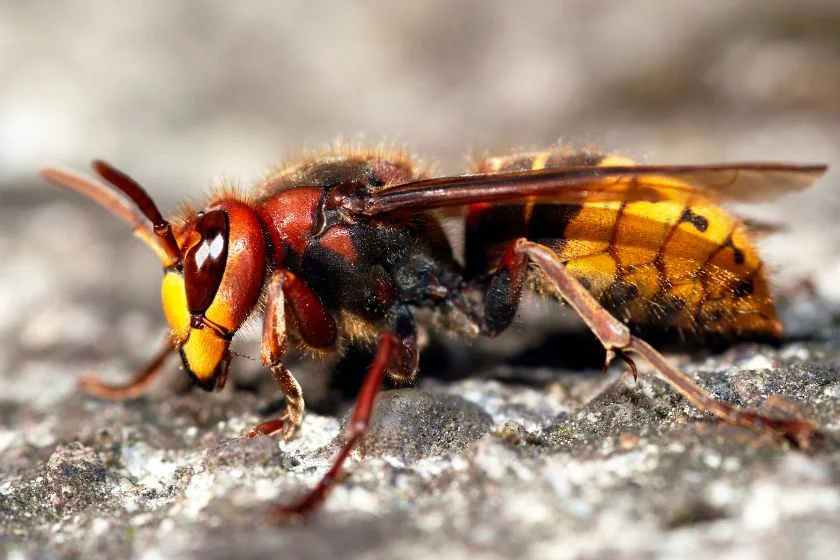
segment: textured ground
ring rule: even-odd
[[[352,3],[261,1],[245,3],[87,0],[73,3],[7,2],[0,7],[0,445],[0,557],[175,558],[511,558],[840,558],[840,281],[840,178],[840,10],[835,0],[637,1]],[[754,407],[777,393],[822,427],[825,438],[805,452],[699,414],[658,380],[599,371],[600,349],[549,309],[530,308],[506,337],[470,348],[435,342],[424,355],[419,387],[383,394],[371,434],[323,511],[305,524],[278,528],[265,523],[265,506],[300,496],[326,468],[367,356],[354,356],[331,377],[325,368],[295,362],[311,408],[299,437],[286,445],[266,437],[244,442],[239,435],[277,409],[277,392],[270,377],[246,360],[235,362],[233,385],[220,395],[190,392],[175,363],[147,397],[130,403],[105,403],[75,393],[76,380],[89,370],[122,380],[155,352],[164,332],[158,300],[159,264],[123,227],[97,209],[34,180],[36,166],[46,159],[79,166],[96,156],[108,158],[143,180],[165,209],[199,193],[217,176],[253,180],[285,154],[360,133],[407,143],[450,173],[464,168],[464,154],[548,145],[560,139],[579,145],[593,142],[652,163],[774,159],[827,162],[836,169],[811,190],[748,213],[784,223],[787,231],[764,241],[789,338],[779,347],[744,344],[719,354],[677,347],[668,357],[722,399]],[[254,354],[254,333],[239,349]]]
[[[701,415],[661,383],[644,375],[637,383],[617,369],[605,377],[598,369],[598,346],[581,334],[550,335],[524,321],[500,341],[473,349],[437,344],[422,359],[427,376],[416,389],[393,390],[380,397],[372,430],[358,458],[321,513],[304,525],[280,528],[267,525],[263,510],[274,501],[292,501],[315,482],[333,455],[343,413],[342,389],[351,391],[367,358],[361,355],[340,366],[338,383],[310,364],[297,365],[312,406],[299,437],[286,445],[269,438],[242,440],[240,435],[277,406],[274,382],[246,361],[236,361],[238,389],[216,394],[187,392],[175,365],[149,396],[129,403],[105,403],[74,393],[75,380],[89,369],[120,379],[153,351],[161,333],[154,293],[156,266],[120,275],[106,272],[112,258],[131,266],[136,243],[130,238],[98,249],[97,258],[59,260],[63,244],[87,246],[119,232],[119,224],[89,225],[95,209],[59,201],[22,201],[4,206],[1,217],[8,225],[13,214],[30,216],[11,230],[17,245],[0,247],[5,269],[37,279],[48,273],[45,263],[55,256],[68,283],[50,284],[56,291],[30,302],[26,295],[39,289],[36,281],[20,286],[5,318],[15,321],[5,336],[13,351],[3,354],[4,388],[0,437],[0,533],[9,551],[57,551],[66,556],[248,558],[391,557],[395,552],[418,557],[602,557],[609,554],[655,556],[752,552],[772,558],[832,556],[840,547],[840,330],[824,304],[808,296],[785,304],[785,319],[802,340],[774,348],[745,344],[721,354],[673,355],[674,360],[722,399],[758,407],[768,395],[780,395],[793,402],[825,431],[826,438],[807,453]],[[540,320],[540,310],[531,309],[523,319]],[[72,291],[77,277],[86,279],[81,292]],[[69,234],[56,237],[45,222]]]

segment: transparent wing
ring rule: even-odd
[[[411,210],[418,211],[479,203],[514,203],[523,202],[570,203],[591,202],[687,200],[693,196],[751,202],[772,200],[782,194],[802,190],[816,181],[828,168],[824,165],[801,165],[778,163],[742,163],[736,164],[679,166],[643,166],[558,168],[495,174],[477,174],[429,179],[384,188],[358,196],[347,197],[341,205],[345,210],[358,215],[371,216]]]

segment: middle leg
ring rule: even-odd
[[[366,375],[345,433],[343,443],[331,466],[314,488],[307,493],[297,504],[290,506],[276,505],[271,512],[275,520],[282,521],[309,514],[321,504],[336,483],[349,454],[364,434],[370,422],[376,397],[380,391],[385,375],[389,373],[400,378],[413,376],[417,368],[416,326],[410,309],[406,306],[401,306],[397,311],[392,322],[392,329],[379,335],[374,359]]]

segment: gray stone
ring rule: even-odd
[[[392,458],[406,464],[413,463],[423,458],[440,456],[465,451],[471,443],[486,433],[492,425],[491,417],[479,406],[455,396],[430,393],[414,389],[386,391],[378,397],[371,421],[371,426],[360,445],[366,455]],[[345,417],[344,430],[349,417]]]

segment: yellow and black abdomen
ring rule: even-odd
[[[689,331],[699,334],[776,337],[782,332],[775,313],[761,261],[743,223],[726,211],[698,194],[683,201],[633,202],[599,202],[576,204],[548,204],[474,205],[469,208],[466,225],[466,271],[469,278],[479,278],[494,271],[503,252],[513,240],[524,237],[552,248],[566,264],[567,269],[615,316],[631,325]],[[633,165],[629,160],[587,153],[568,152],[564,153],[539,153],[489,159],[479,164],[477,171],[493,172],[589,165]],[[531,269],[530,286],[540,293],[556,296],[553,286],[539,270]]]

